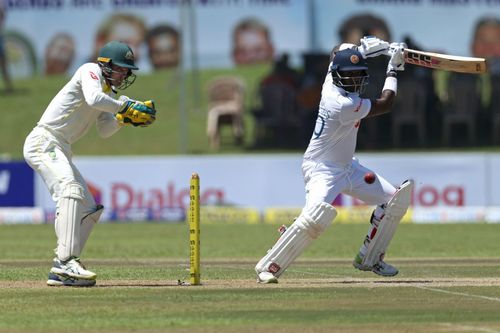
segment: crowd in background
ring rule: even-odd
[[[412,65],[406,65],[406,70],[399,74],[399,87],[397,99],[392,112],[375,119],[366,119],[361,123],[358,147],[365,150],[385,148],[420,147],[449,147],[484,146],[500,144],[500,91],[500,19],[492,17],[478,20],[473,33],[471,52],[473,56],[488,59],[489,70],[487,74],[467,74],[438,71]],[[278,146],[295,148],[306,146],[313,130],[320,98],[321,89],[329,62],[329,54],[308,54],[303,57],[304,67],[300,72],[290,68],[287,62],[288,56],[284,54],[275,61],[272,72],[262,80],[259,89],[262,107],[254,111],[256,126],[267,128],[265,136],[256,138],[257,146]],[[385,40],[393,40],[385,22],[379,18],[368,14],[352,17],[341,26],[338,33],[343,42],[358,44],[362,36],[373,35]],[[372,83],[363,95],[369,98],[379,98],[384,81],[387,57],[368,58],[370,79]],[[424,46],[416,45],[408,35],[404,40],[409,48],[425,50]],[[274,94],[267,91],[274,90]]]
[[[358,148],[367,150],[385,148],[419,147],[484,146],[500,144],[500,94],[500,18],[494,16],[479,19],[472,32],[471,55],[488,59],[489,73],[481,75],[468,75],[432,70],[407,64],[405,71],[399,75],[399,89],[397,99],[392,112],[383,116],[362,121],[358,141]],[[302,148],[306,146],[314,128],[323,83],[329,63],[329,54],[310,52],[302,55],[300,68],[291,67],[289,53],[277,53],[269,28],[257,18],[249,17],[243,19],[233,27],[231,34],[231,57],[234,65],[239,66],[272,63],[272,70],[261,80],[257,90],[257,96],[244,96],[256,100],[249,109],[241,108],[243,103],[241,83],[236,80],[236,88],[227,90],[217,96],[228,95],[229,104],[218,101],[209,107],[215,112],[209,113],[207,133],[211,140],[213,148],[219,149],[219,121],[232,122],[237,144],[243,144],[243,121],[241,112],[251,114],[255,121],[253,141],[255,147]],[[110,40],[122,40],[132,47],[137,59],[146,56],[153,70],[178,67],[180,60],[181,34],[178,28],[165,22],[148,26],[137,14],[115,13],[106,19],[98,28],[94,40],[94,48],[88,60],[95,61],[97,51]],[[394,41],[385,20],[367,13],[352,16],[340,24],[337,31],[339,41],[357,44],[362,36],[373,35],[387,41]],[[71,35],[62,32],[54,35],[47,44],[44,56],[43,72],[47,75],[67,74],[75,58],[75,42]],[[379,97],[384,80],[387,57],[368,58],[370,85],[362,97],[373,98]],[[6,94],[14,89],[6,62],[6,54],[0,30],[0,68]],[[416,45],[410,35],[404,40],[410,48],[428,50],[424,45]],[[0,0],[0,29],[4,18],[5,1]],[[141,45],[146,45],[147,55],[140,54]]]

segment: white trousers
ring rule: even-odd
[[[56,203],[56,208],[59,213],[61,203],[64,191],[70,186],[79,188],[81,192],[75,202],[77,209],[74,214],[69,216],[65,215],[56,220],[56,235],[58,239],[58,248],[55,253],[62,259],[71,255],[77,255],[81,252],[82,248],[78,246],[72,247],[65,245],[74,243],[74,238],[83,243],[87,240],[81,238],[80,225],[84,217],[96,211],[97,207],[96,203],[83,177],[72,161],[72,154],[70,144],[52,134],[47,129],[37,126],[33,130],[26,139],[24,146],[24,157],[27,162],[41,177],[47,186],[50,193],[53,199]],[[66,241],[69,237],[72,241]]]
[[[397,189],[381,176],[375,173],[377,179],[371,184],[366,183],[364,179],[365,173],[373,171],[361,165],[357,159],[353,158],[350,165],[346,167],[341,167],[338,165],[329,165],[325,163],[305,160],[302,165],[306,194],[306,206],[310,207],[315,204],[325,202],[333,205],[335,198],[341,193],[354,197],[363,201],[368,205],[380,205],[388,202]]]

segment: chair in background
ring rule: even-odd
[[[207,87],[208,101],[207,130],[207,134],[210,141],[210,145],[213,150],[219,150],[221,142],[221,127],[225,125],[231,125],[236,144],[242,144],[244,133],[243,119],[244,107],[245,85],[243,81],[237,77],[225,76],[216,78],[209,82]]]
[[[468,138],[468,144],[471,145],[475,144],[476,136],[476,128],[477,116],[481,106],[481,99],[477,89],[478,85],[478,76],[473,74],[451,73],[448,85],[448,102],[445,108],[443,116],[442,142],[444,146],[448,146],[453,138],[453,127],[457,125],[464,125],[467,130]]]
[[[292,131],[300,131],[300,125],[296,113],[296,92],[294,88],[287,84],[279,82],[266,83],[259,88],[259,94],[261,103],[261,107],[253,112],[255,118],[254,137],[256,146],[266,144],[272,146],[290,146],[290,141],[300,137],[299,133]]]
[[[426,90],[422,82],[416,79],[408,79],[399,81],[397,97],[395,101],[394,110],[391,114],[392,118],[393,147],[400,146],[402,136],[401,134],[403,126],[411,126],[415,127],[418,141],[421,146],[425,146],[427,137],[426,126],[426,116],[427,94]]]

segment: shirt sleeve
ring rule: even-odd
[[[349,96],[345,97],[346,96],[341,96],[342,100],[341,105],[340,115],[339,119],[341,123],[347,123],[360,120],[368,115],[371,108],[371,101],[368,99],[364,99],[357,96],[352,96],[354,97]]]
[[[81,72],[81,79],[82,89],[85,100],[86,103],[91,107],[98,110],[114,114],[119,111],[123,103],[123,101],[116,100],[103,92],[104,88],[102,84],[100,69],[94,66],[85,66]]]
[[[98,133],[101,137],[106,138],[110,137],[111,136],[117,132],[122,126],[119,125],[118,122],[114,116],[114,115],[108,112],[101,112],[98,117],[96,121],[96,125]]]

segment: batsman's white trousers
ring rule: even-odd
[[[302,167],[306,193],[306,207],[322,202],[325,202],[333,205],[335,198],[341,193],[349,195],[363,201],[368,205],[380,205],[388,202],[397,189],[381,176],[374,172],[376,176],[375,182],[371,184],[366,183],[364,179],[365,173],[373,171],[361,165],[357,159],[353,158],[351,162],[348,166],[343,166],[308,160],[304,160]]]

